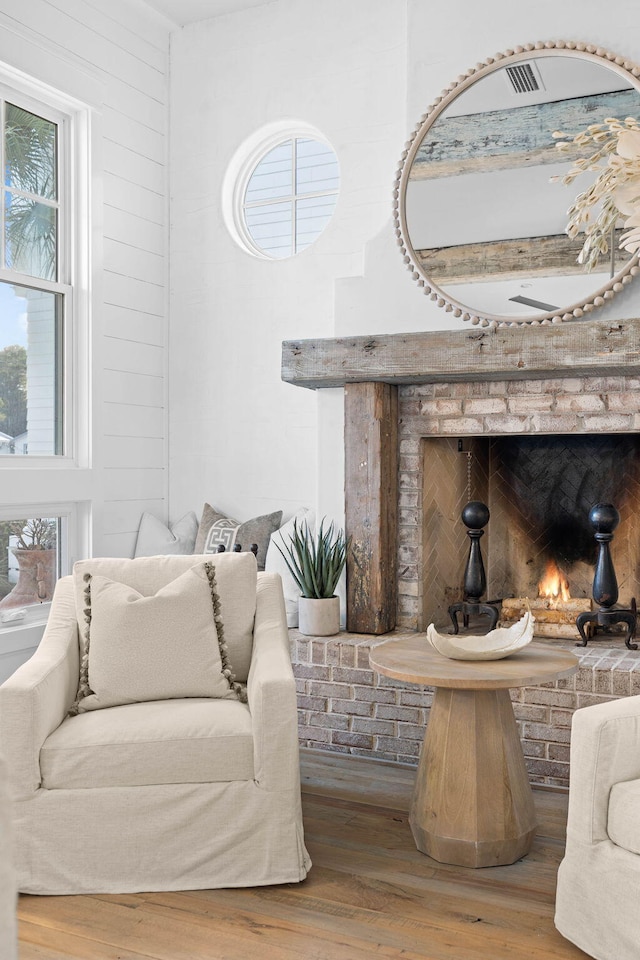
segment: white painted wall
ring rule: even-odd
[[[80,500],[91,505],[91,528],[73,552],[131,556],[141,512],[147,508],[161,517],[166,516],[166,376],[168,251],[167,138],[168,114],[168,52],[170,23],[138,0],[0,0],[0,78],[3,63],[90,106],[92,163],[89,183],[92,224],[91,290],[82,291],[83,302],[75,320],[81,332],[77,362],[89,366],[90,390],[83,398],[78,418],[91,426],[89,455],[78,470],[46,470],[46,492],[37,492],[39,479],[12,464],[3,473],[2,503]]]
[[[172,178],[170,456],[171,514],[177,517],[208,499],[241,519],[279,507],[290,513],[299,503],[316,504],[318,510],[336,516],[343,500],[341,391],[310,392],[280,383],[280,347],[282,339],[456,328],[462,323],[430,302],[411,279],[397,251],[391,223],[391,186],[403,146],[418,120],[444,88],[480,60],[523,42],[563,38],[593,42],[640,63],[640,32],[629,29],[637,20],[636,0],[612,0],[605,9],[599,0],[541,0],[523,7],[503,0],[452,0],[444,5],[415,0],[331,0],[317,5],[304,0],[278,0],[262,7],[200,23],[173,33],[171,49]],[[220,184],[235,149],[259,127],[289,117],[308,121],[325,133],[339,156],[343,183],[334,220],[317,243],[298,257],[282,263],[259,262],[241,251],[228,236],[221,214]],[[598,316],[640,316],[640,284],[636,280]],[[464,210],[453,205],[450,217],[464,219]]]
[[[335,278],[361,274],[367,241],[378,232],[389,215],[390,173],[404,128],[406,23],[404,0],[329,0],[319,3],[279,0],[273,3],[189,26],[171,35],[171,210],[170,459],[171,515],[176,518],[189,509],[199,512],[205,499],[241,519],[281,508],[289,515],[298,505],[317,505],[319,473],[340,474],[334,454],[319,453],[323,398],[280,382],[281,340],[334,335]],[[318,242],[296,257],[280,262],[259,261],[240,249],[228,234],[221,214],[221,183],[236,150],[259,128],[288,118],[307,121],[324,134],[338,154],[341,170],[341,190],[335,215]],[[321,512],[333,512],[340,495],[320,505]]]

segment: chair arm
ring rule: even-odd
[[[79,643],[73,580],[71,576],[60,579],[56,585],[48,621],[41,642],[31,658],[22,665],[0,687],[0,751],[7,761],[13,791],[16,798],[27,797],[39,788],[41,780],[39,762],[40,749],[47,736],[60,725],[77,695],[79,671]]]
[[[293,788],[299,790],[299,757],[296,690],[289,649],[289,641],[281,578],[278,574],[260,573],[258,577],[256,614],[254,629],[252,658],[247,687],[248,700],[253,722],[255,779],[265,789],[276,790]]]
[[[5,960],[17,960],[17,884],[13,859],[12,814],[12,805],[7,785],[7,774],[5,761],[0,757],[0,942],[4,950],[2,955]]]
[[[610,790],[615,783],[640,778],[640,696],[634,696],[579,709],[573,714],[570,759],[570,788],[567,836],[584,842],[593,843],[607,839],[607,821]]]

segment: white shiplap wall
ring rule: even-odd
[[[76,554],[89,550],[95,555],[132,555],[140,515],[144,509],[166,518],[167,231],[168,227],[167,173],[168,73],[169,22],[136,0],[0,0],[0,61],[92,106],[91,135],[93,162],[91,171],[92,247],[90,316],[85,338],[90,368],[90,455],[87,468],[77,470],[72,478],[66,470],[50,470],[47,499],[55,503],[80,498],[91,505],[91,535],[76,548]],[[7,473],[1,502],[14,504],[34,482],[19,469]]]

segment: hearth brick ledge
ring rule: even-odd
[[[292,628],[289,632],[291,654],[297,689],[299,717],[299,741],[301,746],[334,753],[350,754],[416,766],[433,695],[433,688],[408,684],[378,675],[369,667],[369,651],[389,639],[415,635],[413,631],[405,632],[398,630],[380,637],[343,632],[331,637],[307,637]],[[576,708],[640,693],[640,651],[628,651],[622,642],[594,641],[585,648],[578,647],[571,641],[539,640],[574,652],[580,660],[579,670],[572,677],[542,685],[514,689],[511,693],[531,783],[568,788],[570,726],[573,712]]]

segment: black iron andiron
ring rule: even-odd
[[[486,578],[479,540],[484,534],[484,529],[490,518],[489,508],[480,501],[470,501],[464,507],[461,514],[462,522],[468,527],[467,534],[470,539],[469,552],[464,575],[463,600],[450,606],[448,610],[456,635],[459,630],[457,615],[462,612],[465,629],[469,624],[469,614],[487,614],[490,618],[490,631],[495,628],[498,618],[498,608],[489,602],[480,602],[486,588]]]
[[[594,536],[598,544],[598,553],[593,584],[593,600],[600,606],[597,611],[580,613],[576,620],[576,625],[582,638],[581,646],[586,646],[589,638],[585,628],[590,623],[594,631],[597,626],[609,627],[619,623],[627,624],[626,646],[630,649],[638,649],[637,643],[632,642],[635,637],[637,618],[635,598],[632,598],[630,608],[621,608],[616,606],[618,598],[618,585],[610,550],[610,543],[613,538],[613,532],[618,525],[620,518],[618,511],[612,504],[598,503],[589,512],[589,519],[596,532]]]

